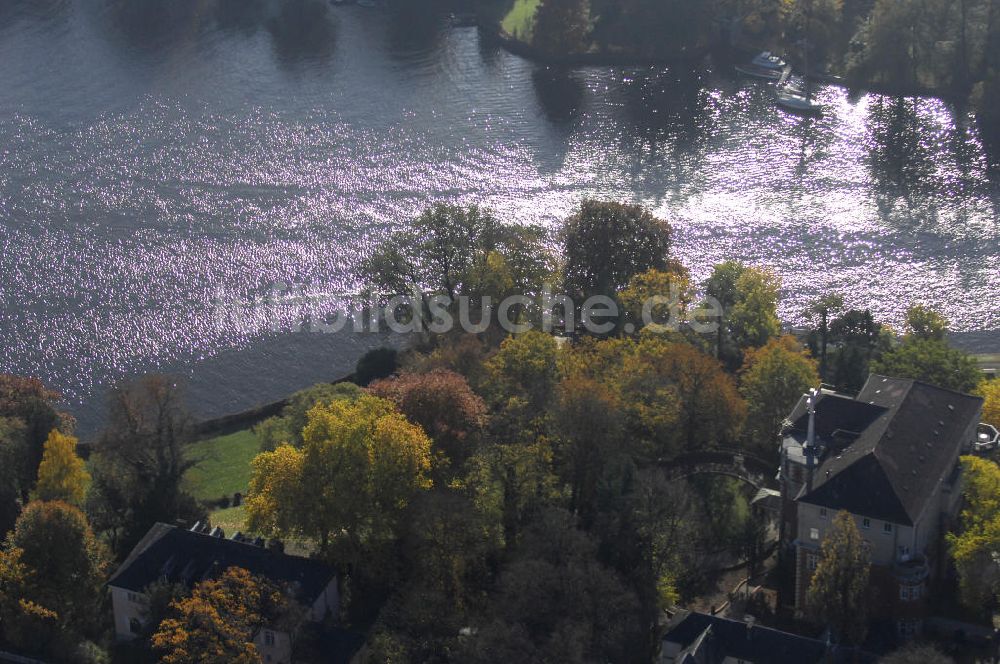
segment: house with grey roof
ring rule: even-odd
[[[852,649],[841,648],[821,640],[806,637],[759,625],[750,617],[742,621],[696,612],[681,612],[673,618],[666,627],[661,642],[659,664],[784,664],[792,662],[796,664],[864,664],[875,660],[869,655]]]
[[[286,554],[276,546],[267,547],[262,539],[244,537],[238,533],[231,539],[226,538],[221,528],[208,529],[197,524],[189,530],[157,522],[136,546],[107,583],[111,593],[116,639],[123,641],[133,639],[144,631],[149,587],[158,582],[175,583],[191,588],[200,581],[215,578],[231,567],[239,567],[286,587],[296,601],[305,607],[307,620],[319,623],[329,616],[336,616],[339,609],[338,574],[336,569],[320,561]],[[273,664],[288,664],[291,660],[293,636],[274,626],[265,626],[255,637],[254,642],[263,662]]]
[[[954,525],[961,503],[961,471],[959,456],[971,451],[982,409],[982,399],[916,381],[872,375],[857,396],[852,397],[823,389],[804,394],[782,427],[779,478],[782,498],[781,539],[785,555],[792,557],[795,578],[794,607],[800,613],[804,610],[806,592],[819,559],[821,544],[835,514],[844,509],[854,517],[872,561],[871,604],[875,615],[894,619],[900,635],[906,637],[920,630],[928,581],[942,572],[945,563],[944,534]]]

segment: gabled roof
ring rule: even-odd
[[[289,584],[302,602],[312,604],[336,576],[336,569],[319,561],[286,554],[249,543],[192,531],[157,522],[136,546],[110,579],[107,585],[139,593],[152,583],[162,580],[190,587],[202,580],[217,577],[228,567],[240,567],[276,582]]]
[[[784,664],[790,662],[801,664],[846,662],[853,661],[854,654],[835,648],[829,648],[824,642],[770,628],[701,613],[679,613],[667,627],[662,640],[680,645],[682,649],[676,658],[677,662],[704,664],[716,664],[725,661],[726,657],[750,661],[756,664]],[[858,662],[868,662],[872,659],[864,653],[858,653]]]
[[[837,405],[844,421],[824,417],[823,430],[846,429],[839,422],[851,427],[868,421],[845,446],[833,448],[823,457],[814,473],[811,492],[803,488],[797,499],[804,502],[906,525],[914,524],[923,513],[938,483],[952,472],[954,464],[966,441],[963,435],[977,422],[982,404],[982,399],[913,380],[871,375],[854,402],[857,406]],[[817,433],[820,429],[820,410],[828,401],[824,399],[817,404]]]

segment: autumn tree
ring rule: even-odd
[[[633,277],[653,269],[668,271],[673,232],[668,222],[657,218],[647,209],[642,206],[592,200],[584,200],[577,211],[564,222],[562,230],[563,253],[566,287],[569,294],[579,299],[577,306],[592,295],[612,296],[626,288]]]
[[[834,518],[831,527],[822,542],[818,565],[813,573],[807,594],[807,605],[817,618],[830,626],[835,636],[844,642],[857,645],[862,642],[867,630],[867,595],[870,567],[870,560],[853,517],[847,511],[840,511]]]
[[[746,414],[746,407],[732,378],[723,371],[718,361],[686,343],[666,341],[655,335],[645,335],[625,352],[616,380],[619,384],[620,396],[632,432],[652,443],[652,453],[661,458],[669,458],[682,451],[694,451],[735,442],[741,432]]]
[[[54,430],[50,434],[45,444],[37,481],[33,495],[35,499],[47,501],[60,500],[82,508],[90,478],[83,461],[76,453],[77,439]]]
[[[740,375],[740,391],[747,403],[746,437],[756,448],[773,455],[776,451],[775,444],[782,422],[789,414],[802,395],[811,388],[819,385],[820,381],[815,362],[793,337],[787,335],[771,339],[764,347],[747,351]]]
[[[361,389],[353,383],[343,382],[334,384],[328,383],[320,383],[294,393],[289,398],[280,416],[271,417],[256,425],[254,430],[261,442],[261,450],[272,450],[284,442],[296,446],[302,446],[302,433],[307,423],[308,412],[318,403],[339,400],[354,400],[361,394]]]
[[[202,517],[202,513],[193,497],[183,489],[182,481],[186,471],[198,461],[188,453],[188,446],[193,439],[193,421],[187,409],[183,392],[173,379],[159,375],[148,375],[135,382],[116,387],[110,393],[107,423],[94,448],[94,488],[97,492],[93,502],[94,511],[108,517],[120,509],[125,522],[108,525],[123,530],[118,550],[128,550],[157,522],[172,523],[179,518],[194,521]]]
[[[236,664],[256,664],[262,660],[252,640],[265,626],[292,631],[286,623],[294,622],[298,614],[282,588],[263,577],[253,575],[245,569],[230,566],[218,579],[202,581],[195,586],[190,596],[175,601],[171,604],[172,614],[162,621],[152,637],[152,646],[159,656],[158,661],[168,664],[207,664],[224,661]]]
[[[961,529],[959,533],[948,535],[947,540],[959,577],[959,587],[961,599],[968,607],[981,612],[996,604],[1000,593],[1000,512],[1000,466],[990,460],[965,455],[961,461],[963,470],[965,506],[961,514]]]
[[[647,318],[651,324],[668,327],[679,322],[686,316],[687,310],[693,299],[693,291],[689,273],[681,264],[671,260],[666,270],[653,269],[634,276],[630,279],[627,287],[619,293],[619,300],[624,311],[626,324],[632,323],[631,331],[637,332],[643,328]]]
[[[16,463],[16,477],[23,501],[27,502],[29,492],[36,480],[45,442],[53,428],[68,433],[72,430],[72,418],[57,411],[55,405],[61,398],[59,394],[48,389],[37,379],[4,374],[0,374],[0,417],[19,421],[23,427],[23,436]]]
[[[987,423],[1000,428],[1000,380],[983,380],[975,392],[984,398],[984,402],[982,414],[982,420]]]
[[[14,530],[8,535],[0,552],[0,626],[7,641],[28,652],[66,658],[81,637],[96,636],[99,625],[100,606],[108,563],[105,549],[97,539],[80,510],[65,503],[35,501],[26,506],[18,519]]]
[[[409,421],[419,425],[432,440],[435,453],[435,465],[459,469],[474,451],[477,440],[486,423],[486,406],[482,399],[473,392],[465,378],[454,372],[438,369],[425,374],[405,373],[397,377],[375,382],[367,388],[373,395],[392,401]]]
[[[419,426],[412,424],[387,400],[364,394],[355,401],[336,401],[318,404],[309,412],[301,449],[285,445],[255,457],[246,504],[249,528],[254,531],[282,537],[305,536],[319,541],[321,555],[331,558],[334,543],[339,548],[338,556],[353,563],[366,543],[386,541],[394,538],[402,511],[416,492],[431,487],[426,475],[430,469],[430,440]]]
[[[884,353],[872,363],[872,371],[879,374],[901,378],[910,378],[948,389],[963,392],[971,392],[980,381],[981,373],[974,358],[962,350],[949,346],[946,337],[948,328],[946,320],[938,314],[917,304],[907,311],[907,332],[900,343]]]

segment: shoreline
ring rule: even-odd
[[[606,51],[581,53],[553,54],[543,52],[532,45],[506,32],[498,25],[478,25],[481,36],[512,54],[540,65],[575,67],[641,67],[671,65],[693,65],[711,58],[717,53],[724,51],[751,55],[766,49],[744,43],[731,45],[721,44],[704,48],[688,57],[675,56],[643,56],[632,53],[615,53]],[[898,86],[814,72],[798,72],[812,81],[838,86],[852,93],[872,93],[896,97],[919,97],[936,98],[959,107],[967,106],[967,99],[959,93],[925,88],[918,86]]]

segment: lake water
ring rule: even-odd
[[[728,67],[685,72],[665,67],[547,70],[483,42],[474,28],[454,28],[429,1],[393,10],[260,0],[0,0],[0,371],[37,375],[65,394],[86,435],[99,423],[103,391],[122,376],[159,368],[187,376],[197,413],[206,416],[234,411],[350,370],[364,349],[387,342],[372,335],[315,335],[273,330],[269,316],[219,317],[219,302],[249,302],[266,296],[274,283],[304,285],[309,292],[330,293],[352,288],[351,267],[393,226],[437,200],[488,205],[503,219],[555,224],[587,195],[643,202],[677,228],[677,254],[700,280],[720,260],[735,258],[775,268],[784,281],[783,315],[793,322],[816,294],[837,289],[852,306],[870,306],[879,319],[898,324],[909,301],[922,301],[945,311],[967,347],[995,351],[1000,344],[1000,159],[983,145],[968,113],[935,99],[900,99],[824,87],[818,97],[832,109],[820,120],[799,119],[774,109],[766,86],[731,75]]]

